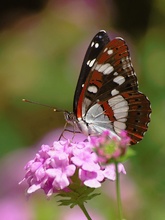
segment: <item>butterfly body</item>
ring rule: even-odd
[[[122,130],[126,130],[131,139],[131,144],[135,144],[141,140],[148,128],[148,124],[150,120],[150,115],[151,111],[149,99],[145,95],[138,91],[138,83],[136,75],[133,68],[128,47],[122,38],[116,38],[111,41],[105,31],[100,31],[93,38],[88,48],[83,62],[74,97],[73,108],[73,113],[65,112],[66,121],[76,126],[86,135],[99,135],[105,130],[110,130],[113,135],[120,139],[119,135]]]

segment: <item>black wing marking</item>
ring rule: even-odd
[[[138,83],[136,75],[134,70],[132,64],[128,47],[123,39],[119,38],[116,38],[110,42],[106,45],[105,46],[97,58],[97,63],[96,61],[94,68],[90,72],[89,74],[90,78],[88,82],[87,88],[84,95],[90,99],[91,101],[89,108],[97,102],[100,101],[104,101],[109,99],[114,96],[123,92],[130,91],[138,91]],[[95,93],[89,92],[88,88],[93,85],[94,87],[96,84],[96,74],[98,75],[97,76],[100,80],[100,87],[97,87],[97,92]],[[112,51],[111,54],[108,54],[108,51]]]
[[[77,85],[75,91],[73,105],[73,111],[76,115],[77,110],[77,106],[78,100],[80,96],[82,89],[82,85],[85,83],[86,79],[87,78],[94,63],[94,61],[100,53],[105,46],[106,45],[107,45],[110,40],[106,32],[102,30],[96,34],[89,45],[89,46],[85,55],[81,69]]]

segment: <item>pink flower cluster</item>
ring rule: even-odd
[[[97,188],[101,186],[101,183],[107,179],[111,180],[115,180],[116,176],[115,170],[115,166],[112,164],[104,166],[99,163],[99,159],[98,155],[94,152],[93,148],[98,140],[97,136],[95,140],[90,138],[87,142],[82,142],[74,143],[68,140],[66,141],[58,141],[54,142],[53,146],[43,145],[33,160],[29,161],[25,167],[26,173],[25,177],[22,181],[26,180],[29,186],[27,193],[30,194],[34,192],[39,189],[43,189],[47,196],[51,196],[53,193],[57,193],[61,191],[69,191],[69,185],[72,184],[75,179],[77,173],[77,178],[81,185],[85,185],[92,188]],[[118,164],[118,171],[125,174],[126,172],[122,164]]]

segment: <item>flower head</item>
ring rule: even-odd
[[[92,188],[97,188],[101,186],[102,182],[107,179],[111,180],[115,180],[115,168],[113,164],[106,166],[100,165],[100,158],[97,154],[101,143],[101,147],[107,138],[107,134],[103,133],[102,137],[98,137],[95,139],[91,138],[86,142],[82,142],[74,143],[68,140],[64,141],[55,141],[52,146],[46,145],[42,145],[40,149],[33,160],[29,161],[25,167],[26,173],[25,177],[22,181],[26,180],[29,186],[27,193],[30,194],[34,192],[39,189],[43,189],[47,196],[50,196],[54,193],[68,192],[71,191],[73,184],[79,186],[86,186]],[[119,172],[125,173],[124,165],[120,164]],[[92,149],[96,147],[96,152]]]
[[[108,130],[105,130],[100,137],[92,137],[90,138],[91,143],[95,146],[95,151],[99,159],[100,163],[104,163],[105,164],[109,163],[113,160],[117,160],[116,161],[122,156],[125,154],[130,142],[130,139],[127,134],[126,131],[122,131],[120,134],[120,138],[116,136],[111,134],[112,132]],[[110,139],[109,137],[111,136],[112,138]]]

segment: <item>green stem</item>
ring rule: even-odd
[[[87,218],[88,220],[92,220],[92,219],[89,215],[84,205],[85,204],[79,204],[79,206]]]
[[[124,219],[122,217],[122,205],[121,201],[120,186],[119,175],[118,168],[118,164],[119,163],[115,162],[116,177],[116,188],[117,200],[118,208],[119,220],[120,220]]]

